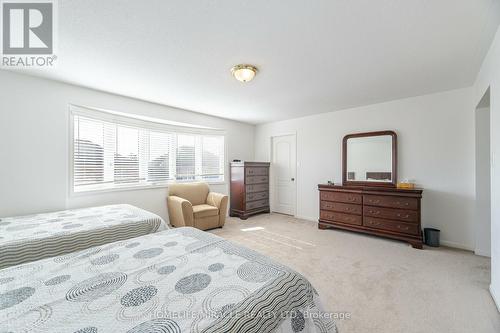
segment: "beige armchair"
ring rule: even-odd
[[[175,227],[189,226],[204,230],[211,229],[224,226],[228,204],[228,196],[214,192],[210,192],[208,184],[204,183],[185,183],[183,184],[173,184],[169,186],[169,195],[167,199],[167,203],[170,222]]]

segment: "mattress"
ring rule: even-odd
[[[234,244],[217,236],[188,227],[183,227],[91,248],[82,251],[0,270],[0,327],[9,332],[31,331],[38,332],[133,332],[301,332],[336,332],[335,322],[322,310],[317,292],[306,278],[289,268],[251,250]]]
[[[116,241],[132,238],[167,229],[165,222],[157,215],[130,205],[121,204],[62,211],[33,215],[4,218],[0,219],[0,269],[10,266],[65,254]]]

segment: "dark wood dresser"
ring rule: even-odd
[[[269,196],[269,169],[270,163],[264,162],[231,162],[230,169],[230,216],[237,216],[242,219],[246,219],[251,215],[264,212],[270,213]]]
[[[354,231],[396,239],[406,241],[415,248],[422,249],[421,217],[421,207],[422,189],[400,189],[392,187],[367,187],[332,185],[318,185],[320,196],[320,212],[319,229],[336,228]]]

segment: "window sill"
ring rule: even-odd
[[[83,191],[78,191],[76,192],[72,189],[70,189],[70,197],[78,197],[90,195],[96,195],[115,192],[126,192],[143,190],[158,189],[162,188],[167,189],[172,184],[161,184],[157,185],[140,185],[134,186],[118,187],[103,189],[95,189]],[[221,185],[227,185],[227,181],[223,181],[219,182],[207,182],[208,186],[216,185],[214,186]],[[192,182],[186,182],[184,183],[178,183],[181,184],[188,184]]]

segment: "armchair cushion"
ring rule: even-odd
[[[206,204],[202,204],[200,205],[196,205],[191,208],[193,208],[194,218],[196,219],[213,216],[218,216],[219,212],[219,208]]]
[[[198,205],[205,204],[207,197],[209,193],[209,188],[208,184],[204,183],[179,183],[177,184],[173,184],[169,185],[169,196],[175,196],[183,198],[189,201],[193,206]]]
[[[205,183],[182,183],[180,184],[171,184],[169,187],[169,195],[167,199],[168,210],[170,223],[175,227],[190,226],[205,230],[224,226],[228,205],[228,195],[211,192],[209,194],[209,186]]]

